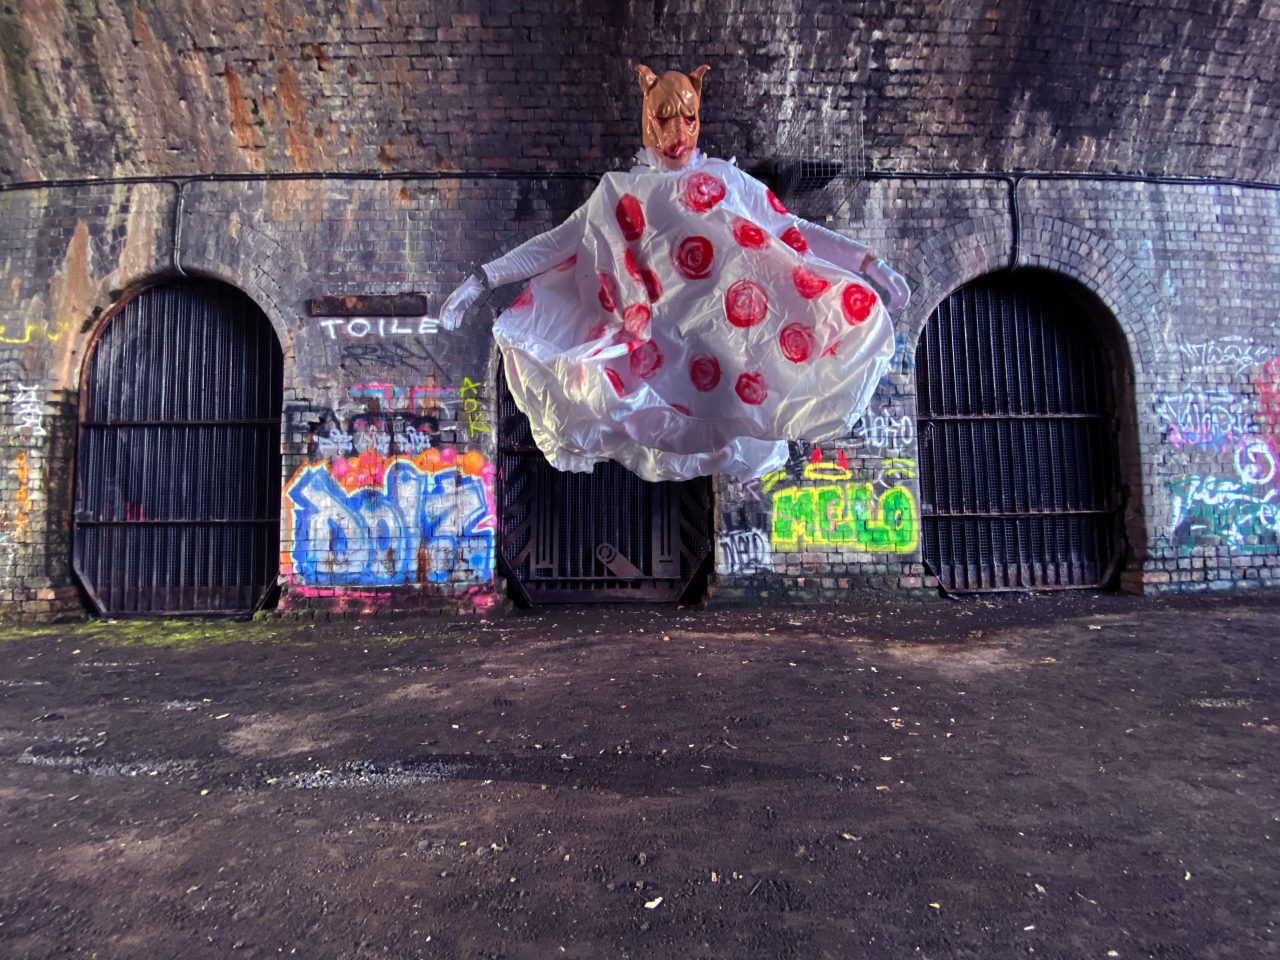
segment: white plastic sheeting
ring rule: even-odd
[[[604,458],[618,461],[647,480],[672,480],[721,473],[746,481],[784,463],[789,439],[823,440],[848,434],[890,361],[894,346],[891,323],[878,294],[855,270],[865,268],[896,307],[908,297],[904,281],[881,261],[866,265],[867,247],[795,217],[759,182],[728,162],[698,156],[682,170],[666,172],[647,165],[605,176],[588,201],[569,220],[483,268],[491,286],[534,277],[493,326],[514,400],[531,422],[534,439],[553,467],[584,472]]]

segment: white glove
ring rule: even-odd
[[[910,289],[905,279],[888,265],[883,259],[877,259],[865,268],[863,275],[877,286],[885,296],[886,307],[891,311],[896,311],[906,306],[910,298]]]
[[[440,313],[440,325],[445,330],[452,331],[458,328],[471,306],[485,294],[486,288],[476,276],[470,276],[451,293],[445,301]]]

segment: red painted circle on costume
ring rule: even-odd
[[[792,226],[781,235],[780,239],[799,253],[805,253],[809,250],[807,242],[796,225]]]
[[[614,370],[606,367],[605,372],[606,377],[619,397],[624,396],[624,384],[620,375]]]
[[[836,356],[838,348],[840,345],[840,341],[836,340],[822,352],[821,357]]]
[[[735,389],[742,402],[749,405],[759,405],[766,399],[768,392],[762,374],[758,372],[751,372],[740,375],[736,383]]]
[[[700,355],[693,358],[690,363],[689,374],[691,381],[695,388],[701,392],[708,392],[717,386],[721,378],[721,369],[717,358],[713,355]]]
[[[657,275],[653,271],[646,269],[641,269],[639,279],[645,288],[647,296],[650,302],[656,302],[660,297],[662,293],[662,288],[661,283]]]
[[[615,210],[615,216],[625,239],[630,241],[639,239],[645,229],[646,223],[643,211],[639,199],[629,194],[624,194],[620,199]]]
[[[626,334],[633,339],[637,339],[644,335],[651,318],[651,310],[643,304],[634,304],[625,308],[623,312],[623,328]]]
[[[515,310],[529,308],[533,303],[533,293],[530,286],[526,286],[510,305],[509,309]]]
[[[767,195],[768,201],[773,210],[783,215],[790,214],[787,209],[776,196],[772,190],[768,190]]]
[[[768,234],[760,227],[751,221],[738,216],[733,222],[732,227],[734,238],[742,247],[749,249],[764,249],[770,246],[770,239]]]
[[[847,322],[850,326],[855,326],[864,322],[868,319],[877,300],[875,292],[860,284],[851,282],[844,288],[841,298],[842,309]]]
[[[724,303],[726,316],[730,323],[736,327],[745,328],[751,327],[764,320],[768,312],[768,296],[761,286],[750,280],[743,279],[733,283],[725,292]]]
[[[681,404],[672,403],[670,407],[685,416],[691,416],[691,412],[689,408]]]
[[[726,196],[726,188],[723,182],[710,174],[700,171],[691,174],[684,179],[681,201],[685,207],[696,213],[705,213],[715,207]]]
[[[783,327],[779,335],[779,343],[785,357],[795,363],[807,361],[811,356],[816,344],[816,338],[813,328],[806,324],[795,322]]]
[[[615,312],[617,303],[619,299],[619,292],[616,278],[610,273],[602,272],[598,274],[600,284],[599,301],[604,309],[609,312]]]
[[[577,254],[571,256],[556,267],[555,270],[562,272],[570,270],[576,265],[577,259]]]
[[[704,279],[711,274],[714,258],[714,249],[710,240],[706,237],[694,235],[685,238],[672,248],[672,259],[677,271],[689,280]]]
[[[663,357],[657,345],[651,341],[643,341],[630,355],[630,366],[632,374],[641,379],[648,379],[657,373],[663,363]]]
[[[793,271],[793,281],[798,293],[805,299],[815,299],[830,289],[831,283],[803,266],[797,265]]]
[[[590,329],[588,333],[586,342],[592,342],[603,338],[607,331],[608,327],[605,323],[600,323]]]

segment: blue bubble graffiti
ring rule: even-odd
[[[285,489],[290,541],[284,547],[285,568],[297,583],[309,586],[385,586],[424,583],[475,584],[491,580],[494,560],[494,516],[485,478],[447,465],[431,471],[413,459],[396,457],[387,461],[379,483],[350,489],[334,476],[329,463],[308,464],[294,476]]]

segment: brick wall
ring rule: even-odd
[[[0,9],[0,173],[4,180],[131,174],[187,174],[216,171],[500,169],[605,169],[627,162],[638,134],[633,66],[641,61],[656,69],[711,64],[705,140],[718,156],[770,157],[796,140],[844,131],[864,115],[871,160],[882,169],[1193,171],[1208,175],[1277,179],[1280,139],[1275,121],[1280,23],[1273,4],[1239,0],[1210,4],[1166,0],[997,2],[921,0],[739,0],[707,4],[466,0],[460,3],[291,0],[215,0],[186,4],[100,0],[92,4],[10,4]]]
[[[589,181],[448,179],[443,181],[191,183],[184,188],[178,263],[189,274],[214,277],[244,290],[262,307],[282,343],[285,361],[282,526],[284,608],[369,608],[394,603],[470,609],[495,603],[503,590],[493,560],[494,361],[485,322],[475,317],[456,333],[441,332],[432,319],[325,318],[307,316],[306,299],[323,294],[425,292],[434,310],[471,261],[560,220],[587,195]],[[1276,573],[1277,341],[1273,309],[1280,273],[1268,252],[1277,248],[1277,193],[1254,188],[1026,179],[1020,185],[1020,265],[1054,270],[1093,291],[1109,318],[1127,496],[1128,588],[1154,591],[1272,582]],[[868,485],[867,504],[881,504],[888,494],[919,523],[914,363],[916,341],[937,303],[971,279],[1008,266],[1012,243],[1009,186],[996,180],[876,179],[857,186],[837,227],[885,251],[914,284],[913,303],[897,320],[898,351],[862,422],[851,436],[825,445],[799,444],[784,471],[746,484],[717,484],[716,599],[816,599],[858,588],[931,589],[913,530],[880,531],[874,521],[845,539],[794,538],[774,520],[811,486],[832,481]],[[65,187],[0,195],[10,269],[1,300],[5,363],[2,588],[7,609],[37,615],[80,609],[69,562],[72,451],[79,371],[98,316],[127,290],[174,274],[171,241],[177,191],[166,185]],[[348,555],[317,556],[299,503],[322,500],[344,517],[363,490],[380,489],[389,469],[428,489],[444,530],[466,542],[425,546],[425,566],[399,558],[385,569],[352,567]]]
[[[310,317],[305,301],[324,294],[424,292],[433,314],[470,264],[560,221],[590,193],[591,178],[554,175],[623,166],[639,140],[631,62],[662,66],[710,61],[704,144],[750,162],[838,137],[865,114],[868,162],[899,177],[858,183],[832,226],[874,245],[911,280],[914,300],[896,321],[898,350],[864,420],[849,438],[796,448],[785,470],[749,484],[716,483],[716,600],[823,599],[862,587],[931,590],[918,547],[914,347],[932,310],[961,284],[1008,266],[1015,249],[1009,183],[972,175],[943,181],[904,174],[942,169],[1119,171],[1277,179],[1275,18],[1244,2],[1202,13],[1144,4],[956,4],[768,5],[740,3],[696,16],[672,4],[579,6],[559,20],[530,5],[490,2],[447,13],[428,6],[355,3],[339,10],[294,1],[251,16],[206,4],[194,12],[105,4],[91,24],[79,7],[42,6],[40,15],[0,14],[0,179],[243,171],[245,180],[48,186],[0,193],[0,605],[9,615],[48,616],[83,610],[69,562],[76,409],[81,366],[103,313],[139,288],[189,272],[243,289],[263,310],[284,348],[282,606],[296,610],[427,606],[486,610],[504,593],[492,555],[495,362],[483,318],[448,334],[428,319]],[[1130,590],[1178,590],[1274,583],[1277,568],[1278,334],[1280,194],[1257,188],[1026,178],[1018,186],[1017,264],[1059,272],[1096,296],[1116,374]],[[359,533],[361,492],[380,490],[390,471],[414,486],[442,539],[407,537],[415,556],[368,568],[304,535],[316,498]],[[774,519],[834,476],[858,489],[867,523],[844,538],[796,538]],[[267,182],[256,173],[327,170],[337,177]],[[897,505],[915,526],[877,527],[882,503]],[[390,179],[341,179],[363,169]],[[500,177],[453,176],[460,166]]]
[[[1125,533],[1129,554],[1121,580],[1126,588],[1146,591],[1247,588],[1275,582],[1280,570],[1280,475],[1277,471],[1277,382],[1280,348],[1275,312],[1280,266],[1270,252],[1280,248],[1280,193],[1235,187],[1025,179],[1018,187],[1021,212],[1018,266],[1048,269],[1095,293],[1104,316],[1100,338],[1113,363],[1120,462],[1125,490]],[[859,587],[932,588],[913,539],[903,530],[884,541],[874,528],[881,516],[868,506],[869,528],[838,539],[791,540],[792,524],[776,522],[779,509],[789,512],[797,491],[838,481],[871,485],[870,505],[891,490],[919,516],[916,461],[914,353],[920,332],[941,299],[980,275],[1005,268],[1012,257],[1009,192],[1002,182],[881,180],[867,184],[843,229],[895,254],[915,288],[913,302],[897,320],[899,349],[861,424],[847,439],[822,445],[815,465],[813,444],[796,444],[786,469],[748,484],[719,483],[718,598],[812,599]]]

